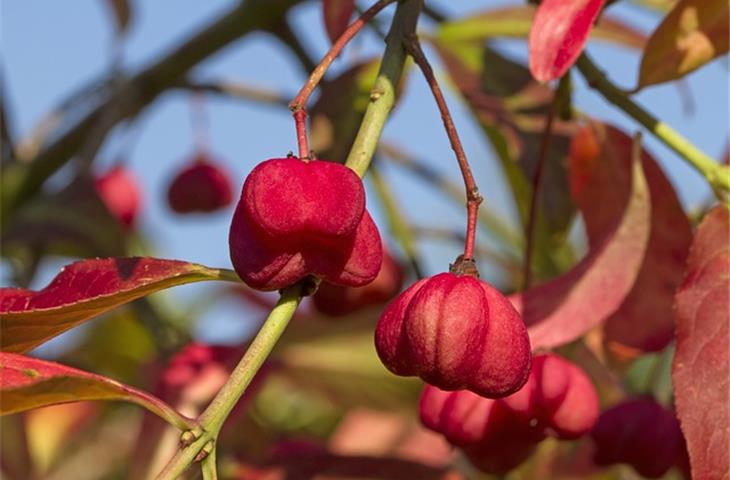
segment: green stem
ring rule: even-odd
[[[213,448],[206,458],[202,460],[201,465],[203,480],[218,480],[216,462],[216,449],[214,446]]]
[[[362,122],[346,162],[349,167],[362,177],[367,170],[375,152],[378,142],[386,121],[396,99],[396,89],[401,79],[407,57],[403,44],[404,39],[409,35],[414,34],[422,5],[422,0],[405,0],[399,2],[388,34],[386,38],[386,47],[382,60],[379,73],[370,95],[370,103],[367,108]]]
[[[179,477],[194,461],[205,445],[215,441],[224,422],[281,336],[296,310],[301,299],[302,284],[296,284],[283,290],[280,298],[226,383],[199,418],[200,430],[192,432],[196,439],[177,453],[158,476],[157,480],[171,480]]]
[[[600,70],[588,56],[584,53],[575,64],[590,86],[598,91],[608,100],[650,131],[657,138],[683,158],[701,174],[705,177],[715,193],[721,200],[730,190],[730,169],[719,164],[668,125],[662,122],[630,98],[628,94],[621,90],[610,81],[604,72]]]

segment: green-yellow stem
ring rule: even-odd
[[[226,383],[217,394],[211,403],[198,419],[201,428],[194,432],[195,440],[177,453],[158,476],[157,480],[172,480],[177,478],[193,463],[200,452],[209,442],[213,442],[212,447],[224,422],[278,341],[295,312],[301,300],[302,285],[296,284],[282,291],[280,298]]]
[[[608,100],[650,131],[657,138],[683,158],[701,174],[703,175],[717,195],[722,199],[730,192],[730,169],[718,163],[695,146],[678,132],[665,123],[659,120],[630,98],[628,94],[621,90],[610,81],[604,72],[599,69],[588,56],[584,53],[575,64],[590,86],[598,91]]]
[[[417,22],[422,6],[422,0],[405,0],[398,3],[395,15],[389,32],[386,38],[386,48],[383,56],[378,75],[370,95],[370,102],[367,108],[362,122],[345,164],[363,177],[369,166],[377,147],[378,142],[389,114],[392,109],[396,99],[396,90],[402,76],[407,55],[403,47],[403,41],[409,35],[415,33]]]

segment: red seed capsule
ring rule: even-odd
[[[609,465],[615,463],[625,463],[630,465],[641,475],[648,478],[660,478],[676,463],[681,463],[684,453],[684,441],[679,424],[673,412],[665,408],[650,397],[642,397],[628,400],[604,412],[600,417],[591,434],[596,446],[594,460],[597,465]]]
[[[169,187],[167,195],[169,205],[173,211],[182,214],[197,212],[212,212],[228,206],[233,201],[233,194],[228,173],[221,167],[206,157],[201,155],[195,159],[175,176]]]
[[[292,284],[311,274],[337,285],[362,286],[374,280],[382,264],[382,246],[377,228],[365,208],[365,192],[360,178],[351,170],[343,165],[322,161],[305,162],[296,158],[269,159],[258,165],[245,180],[242,195],[234,214],[229,235],[229,243],[233,266],[243,281],[253,288],[264,290],[277,290]]]
[[[100,197],[103,201],[112,215],[123,225],[128,228],[132,227],[136,219],[141,203],[141,193],[136,180],[129,170],[121,166],[117,166],[95,179],[95,187]]]
[[[375,335],[376,349],[385,366],[397,375],[409,376],[416,375],[431,384],[445,390],[467,389],[486,397],[495,398],[506,396],[518,390],[526,381],[530,368],[530,346],[525,325],[517,312],[503,295],[486,283],[470,276],[443,273],[418,282],[405,291],[389,305],[379,320]]]
[[[403,270],[397,261],[393,259],[388,252],[384,250],[382,266],[378,275],[370,284],[360,287],[350,287],[340,286],[328,283],[322,283],[313,297],[313,304],[318,311],[330,316],[343,316],[367,307],[384,304],[390,300],[401,290],[403,281]]]

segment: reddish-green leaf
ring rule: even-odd
[[[355,0],[323,0],[322,3],[324,23],[327,34],[333,44],[342,34],[346,29],[349,24],[350,19],[355,9]]]
[[[529,37],[529,64],[532,75],[538,80],[544,82],[559,78],[572,66],[582,51],[587,41],[594,22],[601,10],[604,0],[543,0],[539,6],[535,15]]]
[[[210,280],[230,280],[236,278],[232,272],[180,261],[140,257],[84,260],[67,266],[43,289],[38,291],[10,288],[0,288],[0,333],[2,337],[1,351],[16,352],[25,352],[71,328],[118,306],[160,290],[188,283]]]
[[[730,6],[727,0],[680,0],[650,37],[642,59],[639,76],[639,88],[650,85],[677,79],[698,68],[711,60],[727,53],[730,41]]]
[[[684,281],[676,297],[676,318],[677,344],[672,375],[678,416],[687,442],[693,479],[727,479],[730,469],[730,357],[730,211],[726,205],[716,207],[708,213],[698,229],[692,244]]]
[[[174,425],[182,429],[191,429],[192,422],[178,413],[171,407],[161,400],[144,392],[102,376],[86,372],[60,364],[12,353],[0,352],[0,391],[2,395],[0,406],[0,415],[6,415],[51,405],[88,400],[122,400],[135,403],[149,410]]]
[[[493,9],[440,24],[438,36],[442,40],[451,42],[456,41],[464,41],[485,40],[496,37],[527,38],[531,28],[536,8],[530,5],[520,5]],[[603,17],[596,25],[591,34],[591,39],[600,40],[638,49],[643,49],[647,39],[643,33],[618,19]]]
[[[617,312],[608,319],[604,327],[605,341],[610,349],[625,353],[659,351],[670,342],[674,334],[673,307],[675,291],[681,281],[692,235],[691,226],[672,186],[657,163],[645,149],[641,155],[651,200],[651,229],[648,249],[634,286]],[[572,194],[583,215],[588,239],[591,246],[598,244],[612,224],[620,215],[631,188],[631,159],[632,139],[618,128],[593,122],[575,136],[571,145],[570,165]]]
[[[586,257],[573,268],[558,278],[511,297],[513,302],[527,324],[533,349],[550,348],[562,345],[578,338],[604,321],[617,310],[633,286],[641,266],[649,238],[650,204],[648,189],[641,164],[636,162],[632,170],[632,187],[621,216],[615,220],[602,239],[593,246]]]

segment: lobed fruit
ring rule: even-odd
[[[175,175],[168,189],[167,196],[169,206],[174,211],[181,214],[197,212],[212,212],[224,208],[233,202],[233,192],[228,173],[220,166],[206,156],[201,154],[196,157],[192,162]]]
[[[596,447],[594,462],[599,465],[608,465],[616,463],[630,464],[638,473],[647,478],[661,478],[673,465],[684,463],[685,447],[684,440],[676,415],[658,403],[652,397],[641,397],[625,401],[604,412],[600,417],[591,434]]]
[[[324,282],[320,285],[316,293],[312,298],[314,307],[320,312],[330,316],[341,316],[349,314],[364,308],[383,304],[390,300],[401,290],[403,282],[403,269],[398,263],[388,252],[384,250],[382,266],[376,278],[370,283],[361,287],[340,286]]]
[[[422,423],[428,428],[442,434],[450,443],[461,448],[476,467],[488,473],[502,474],[516,467],[529,457],[539,443],[548,436],[564,439],[575,439],[589,432],[598,418],[598,398],[588,376],[574,364],[554,354],[536,355],[527,383],[523,388],[509,396],[497,399],[486,398],[466,390],[448,392],[428,384],[421,397],[419,411]]]
[[[486,397],[495,398],[506,396],[518,390],[526,382],[530,369],[530,346],[526,328],[520,316],[504,296],[488,284],[471,276],[442,273],[418,282],[406,290],[388,306],[378,322],[375,334],[376,349],[384,365],[395,374],[405,376],[415,375],[444,390],[467,389]]]
[[[258,290],[277,290],[290,285],[310,275],[315,275],[330,283],[346,286],[362,286],[374,280],[380,269],[382,261],[382,245],[378,230],[365,207],[365,192],[360,178],[350,169],[340,164],[317,160],[306,162],[292,157],[267,160],[258,165],[245,180],[241,197],[234,213],[229,235],[230,254],[234,268],[245,283]]]

